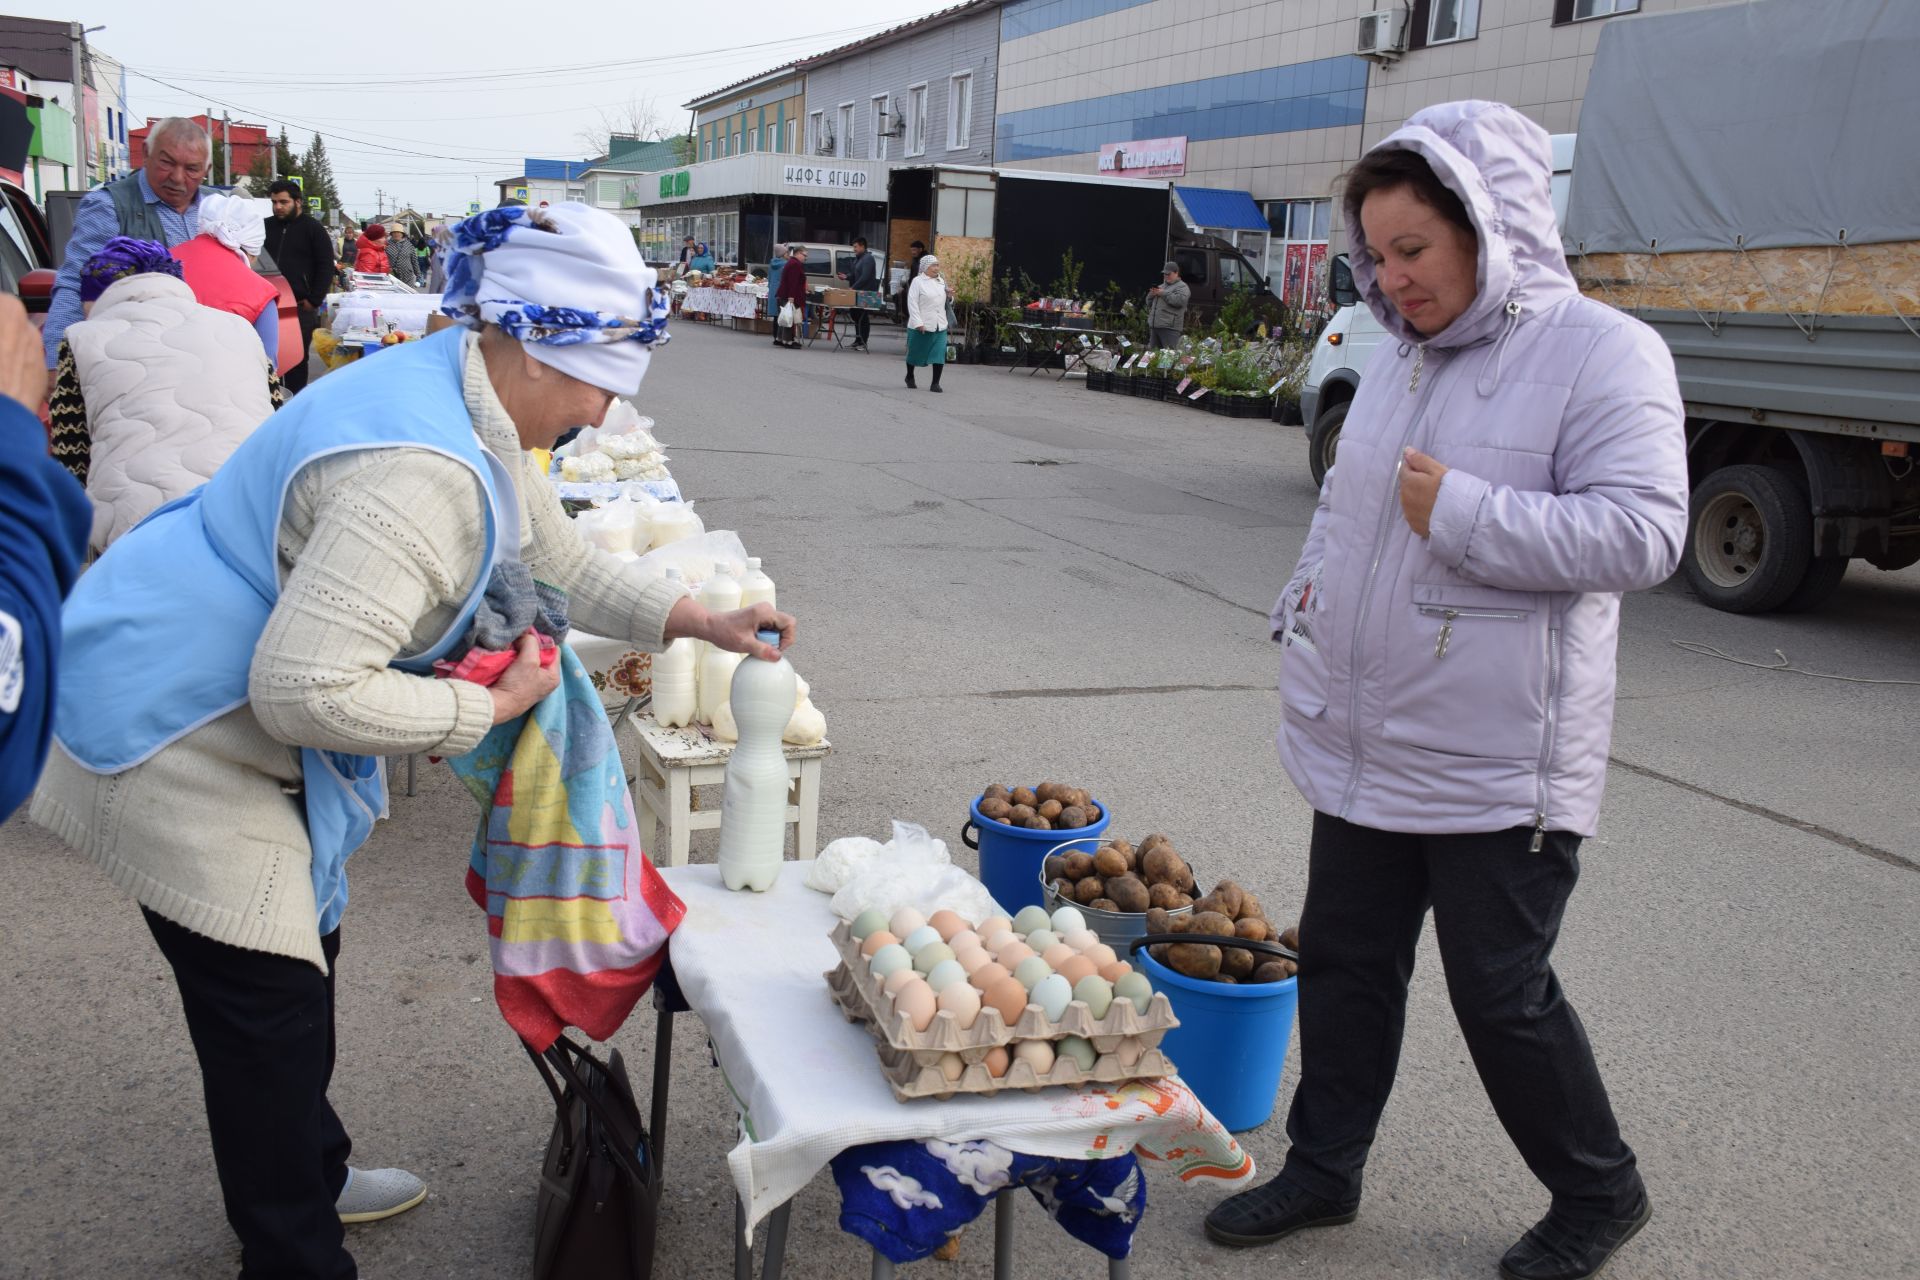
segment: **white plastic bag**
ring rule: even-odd
[[[690,588],[696,588],[712,576],[714,563],[745,559],[745,549],[736,531],[717,530],[678,540],[647,552],[641,559],[642,565],[652,574],[663,576],[669,566],[678,567]]]
[[[849,836],[834,840],[821,850],[808,872],[805,883],[808,888],[828,894],[836,893],[848,883],[876,856],[882,853],[884,846],[880,842],[864,836]]]
[[[930,915],[934,910],[951,909],[968,920],[981,921],[999,911],[987,890],[976,878],[951,862],[944,842],[931,837],[923,826],[896,820],[893,824],[894,837],[834,896],[830,905],[839,919],[849,920],[871,907],[889,916],[905,905]]]
[[[777,323],[779,328],[791,329],[797,326],[800,322],[798,310],[792,300],[790,299],[783,303],[778,313]]]

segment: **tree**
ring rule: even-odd
[[[680,165],[689,165],[695,162],[697,151],[697,142],[691,133],[674,137],[671,141],[674,148],[676,163]]]
[[[304,180],[304,190],[308,197],[319,197],[327,209],[341,209],[341,199],[321,135],[315,133],[308,149],[297,168]]]
[[[273,156],[270,150],[264,149],[255,152],[252,161],[240,180],[244,183],[249,194],[257,197],[265,195],[268,188],[278,176],[274,169]]]
[[[299,160],[291,146],[284,124],[273,147],[273,165],[276,177],[289,176],[299,172]]]
[[[664,118],[653,96],[629,97],[625,103],[613,108],[600,108],[596,122],[581,129],[575,138],[591,156],[605,156],[611,153],[614,136],[624,136],[649,141],[664,139],[667,134]]]

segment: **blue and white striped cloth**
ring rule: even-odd
[[[110,193],[104,187],[91,190],[77,206],[73,228],[58,275],[43,333],[46,364],[50,369],[56,366],[59,348],[68,327],[83,317],[78,287],[79,273],[85,262],[117,235],[128,234],[119,225]],[[142,170],[138,172],[138,183],[143,198],[157,213],[169,249],[197,236],[200,199],[210,191],[203,186],[185,213],[176,211],[159,199]]]

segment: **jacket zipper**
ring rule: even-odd
[[[1545,729],[1538,770],[1536,819],[1529,851],[1537,853],[1543,849],[1547,815],[1547,778],[1550,767],[1556,728],[1560,653],[1558,640],[1559,630],[1558,625],[1550,625],[1548,632],[1548,669]]]
[[[1360,612],[1352,639],[1349,708],[1349,733],[1354,762],[1339,814],[1342,819],[1349,818],[1364,764],[1364,749],[1361,741],[1358,719],[1360,688],[1361,647],[1370,615],[1373,590],[1397,505],[1398,481],[1404,465],[1404,453],[1419,426],[1433,386],[1430,380],[1427,389],[1419,392],[1420,398],[1400,443],[1388,499],[1377,527],[1373,554],[1363,590]],[[1416,393],[1427,347],[1421,343],[1416,349],[1416,355],[1408,386],[1408,394]]]
[[[1523,620],[1526,614],[1518,612],[1486,611],[1462,609],[1430,605],[1420,605],[1417,611],[1426,616],[1439,616],[1443,618],[1443,624],[1437,640],[1434,655],[1436,659],[1444,657],[1450,646],[1454,620],[1462,617],[1507,620]]]

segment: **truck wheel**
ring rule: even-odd
[[[1807,498],[1787,474],[1770,466],[1741,464],[1714,471],[1694,490],[1683,569],[1690,584],[1703,601],[1717,609],[1737,613],[1766,612],[1780,607],[1806,580],[1812,558],[1812,521]]]
[[[1316,485],[1324,484],[1325,474],[1334,465],[1340,436],[1350,402],[1342,402],[1330,407],[1319,415],[1310,432],[1310,468]]]
[[[1845,556],[1813,556],[1803,580],[1779,607],[1785,612],[1805,612],[1813,610],[1825,603],[1839,586],[1846,572],[1850,558]]]

